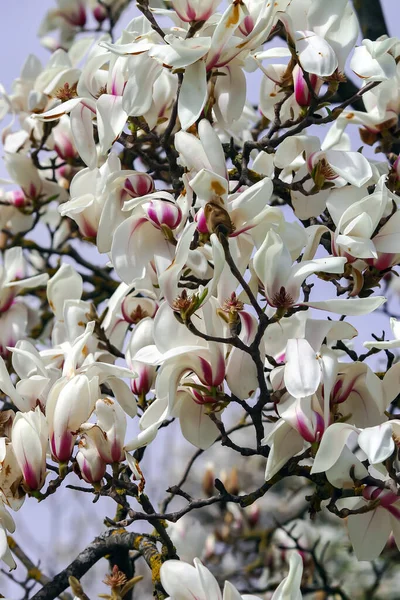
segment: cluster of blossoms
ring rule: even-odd
[[[157,571],[145,550],[138,548],[152,568],[158,598],[254,600],[227,581],[222,594],[218,581],[197,558],[193,566],[177,560],[164,522],[177,520],[177,513],[156,514],[147,497],[140,462],[145,450],[176,419],[185,439],[202,452],[221,443],[244,457],[260,456],[267,470],[253,495],[229,491],[219,479],[212,483],[219,495],[196,501],[178,487],[174,493],[188,501],[181,514],[219,502],[247,507],[288,476],[306,478],[310,515],[323,510],[347,521],[348,536],[359,561],[378,558],[392,536],[400,549],[400,419],[396,419],[400,380],[400,364],[389,350],[400,346],[399,322],[392,320],[394,339],[365,342],[367,352],[359,355],[349,344],[358,337],[357,317],[377,312],[387,299],[376,291],[400,261],[400,159],[396,153],[400,107],[400,40],[386,36],[358,44],[359,24],[352,2],[317,0],[174,0],[167,2],[136,1],[139,11],[115,40],[113,28],[129,1],[60,0],[42,23],[40,34],[52,53],[45,67],[31,54],[10,93],[0,88],[0,117],[13,116],[3,131],[5,165],[10,178],[1,182],[0,386],[3,406],[0,415],[0,556],[12,570],[16,565],[6,537],[15,528],[9,509],[19,510],[27,496],[44,501],[67,479],[79,478],[98,496],[110,496],[126,513],[112,524],[119,529],[147,516],[156,529],[167,559]],[[272,599],[301,599],[301,589],[310,587],[302,576],[304,556],[292,551],[288,576],[278,585]],[[378,160],[352,149],[348,128],[358,124],[362,141],[381,153]],[[244,447],[232,439],[227,425],[241,409],[241,427],[253,431]],[[259,101],[254,107],[247,99],[248,74],[258,71],[261,83]],[[341,96],[346,71],[362,82],[351,98]],[[377,374],[372,358],[380,351],[387,357],[387,368]],[[114,589],[137,584],[115,574]],[[132,497],[145,513],[129,508]],[[323,142],[315,133],[325,124]],[[47,35],[57,29],[58,41]],[[365,111],[353,108],[363,101]]]

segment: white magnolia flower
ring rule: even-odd
[[[195,598],[199,600],[261,600],[257,596],[245,594],[241,596],[233,585],[226,580],[222,594],[216,580],[209,570],[203,565],[199,559],[194,558],[194,567],[181,561],[171,560],[164,562],[160,572],[162,585],[169,595],[169,600],[191,600]],[[283,600],[287,598],[294,600],[301,600],[302,596],[300,590],[301,579],[303,567],[301,556],[297,552],[293,552],[290,557],[290,567],[289,574],[279,585],[273,595],[271,600]]]

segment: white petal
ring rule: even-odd
[[[81,103],[76,106],[72,109],[70,116],[71,131],[77,151],[82,159],[90,169],[94,169],[97,165],[97,156],[96,145],[94,140],[92,119],[94,115],[92,111],[86,106]]]
[[[219,435],[219,431],[217,427],[206,413],[205,406],[196,403],[190,395],[183,392],[177,395],[185,394],[185,398],[181,402],[179,413],[179,418],[183,436],[192,444],[198,448],[205,450],[211,446]]]
[[[312,31],[297,31],[295,39],[296,49],[301,65],[306,72],[315,74],[321,77],[332,75],[338,65],[336,56],[330,45],[322,38],[318,36]]]
[[[98,129],[101,154],[106,154],[107,152],[120,135],[124,127],[128,117],[127,113],[123,110],[122,105],[123,100],[121,96],[115,96],[107,94],[103,94],[97,101],[96,106]]]
[[[284,376],[284,381],[288,392],[296,398],[311,396],[318,388],[321,378],[321,368],[315,352],[307,340],[303,339],[289,339],[286,348],[286,362]]]
[[[386,422],[384,424],[369,428],[364,429],[360,434],[358,438],[358,443],[360,447],[365,453],[370,463],[373,464],[380,463],[384,461],[392,455],[395,448],[395,444],[392,436],[393,432],[391,422]]]
[[[77,272],[73,266],[65,263],[63,263],[54,276],[47,282],[47,296],[50,307],[58,320],[62,320],[64,311],[64,302],[69,299],[74,299],[79,300],[81,297],[83,289],[83,283],[81,275]]]
[[[180,92],[178,103],[178,116],[183,130],[187,129],[199,118],[207,99],[207,91],[206,68],[204,60],[200,60],[191,65],[186,67],[183,81]]]
[[[192,566],[181,561],[173,560],[168,560],[162,564],[160,572],[161,582],[164,589],[174,600],[188,600],[188,598],[196,598],[196,600],[208,600],[206,594],[203,590],[201,583],[199,579],[197,570]]]
[[[359,561],[371,561],[379,557],[389,537],[391,530],[390,515],[388,511],[383,508],[378,508],[364,514],[354,515],[350,515],[347,523],[350,540],[353,546],[356,556]],[[360,503],[361,507],[365,503]]]
[[[374,296],[367,298],[335,299],[324,301],[311,302],[301,303],[304,305],[313,308],[330,312],[337,314],[352,316],[358,316],[371,313],[381,306],[387,299],[381,296]]]
[[[343,423],[334,423],[328,427],[324,433],[311,470],[311,473],[323,472],[327,470],[331,467],[338,461],[343,449],[350,435],[354,432],[359,431],[357,428],[351,425]]]

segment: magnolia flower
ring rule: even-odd
[[[46,416],[49,427],[50,445],[53,456],[60,462],[68,462],[71,455],[78,431],[82,424],[87,420],[94,409],[98,394],[98,376],[89,379],[86,375],[80,374],[70,379],[62,378],[57,381],[50,390],[46,407]]]
[[[154,261],[155,266],[158,274],[162,273],[174,259],[175,238],[173,231],[180,225],[182,217],[181,210],[172,195],[167,192],[156,192],[141,198],[139,202],[134,200],[133,205],[128,201],[124,207],[125,211],[133,208],[131,216],[122,222],[115,230],[111,248],[111,255],[114,267],[118,275],[125,283],[130,284],[144,277],[146,269],[150,261]],[[156,200],[158,204],[153,204]]]
[[[397,38],[382,37],[374,42],[368,39],[364,39],[361,46],[356,47],[349,67],[362,79],[372,81],[380,81],[394,77],[396,73],[396,57],[391,52],[394,47],[398,42]]]
[[[199,559],[194,558],[194,567],[181,561],[169,560],[162,564],[160,573],[162,585],[169,596],[169,600],[191,600],[195,598],[199,600],[261,600],[257,597],[252,595],[241,595],[233,585],[226,580],[222,594],[216,580],[209,570],[203,565]],[[270,600],[283,600],[288,597],[294,600],[302,600],[300,588],[303,566],[302,560],[299,553],[293,552],[290,557],[290,565],[289,574],[279,585]]]
[[[349,189],[345,188],[332,191],[327,201],[327,207],[336,225],[336,229],[332,245],[336,254],[347,256],[349,261],[357,258],[368,259],[378,259],[384,269],[383,261],[386,256],[388,267],[400,249],[399,239],[400,227],[400,213],[396,211],[386,219],[383,225],[377,230],[382,218],[391,210],[390,194],[385,183],[385,176],[381,176],[373,194],[368,195],[365,189]]]
[[[386,300],[382,297],[344,300],[336,299],[324,301],[302,302],[298,301],[302,284],[309,275],[319,272],[335,273],[339,274],[343,272],[346,259],[333,257],[301,261],[293,264],[290,253],[279,235],[272,228],[267,234],[263,243],[254,256],[253,263],[254,271],[263,285],[266,299],[269,305],[286,312],[290,307],[297,305],[303,305],[340,314],[355,315],[371,312]]]
[[[145,396],[153,386],[156,374],[156,367],[134,359],[135,354],[141,349],[154,343],[153,330],[153,321],[149,316],[140,321],[133,331],[131,336],[126,354],[127,363],[132,370],[137,373],[137,377],[131,380],[131,388],[134,394],[138,396]]]
[[[43,486],[46,474],[46,456],[48,444],[48,430],[46,418],[38,406],[35,410],[26,413],[18,412],[13,422],[11,437],[14,452],[24,477],[24,482],[27,488],[33,491],[38,490]]]
[[[132,359],[150,365],[162,365],[157,374],[155,389],[156,399],[140,419],[141,435],[127,443],[125,447],[129,451],[152,440],[163,420],[172,414],[179,418],[183,434],[191,443],[201,448],[209,447],[215,440],[219,433],[218,429],[207,414],[225,396],[222,387],[225,376],[225,363],[224,348],[219,344],[206,342],[189,331],[186,326],[177,321],[168,303],[164,302],[160,307],[155,317],[152,333],[155,343],[141,348]],[[212,335],[224,335],[224,326],[222,320],[216,318],[216,300],[212,296],[209,302],[201,307],[196,313],[196,324],[199,329]]]
[[[104,463],[111,464],[124,460],[125,454],[123,447],[126,429],[126,417],[125,413],[118,403],[107,397],[97,400],[95,407],[95,412],[97,419],[96,425],[84,424],[80,429],[86,432],[86,437],[90,437],[95,444],[99,455]]]
[[[83,435],[80,440],[78,446],[78,451],[76,456],[76,460],[79,466],[80,472],[84,480],[91,484],[100,482],[103,477],[106,470],[106,462],[101,457],[95,442],[90,435]]]
[[[384,548],[391,533],[393,533],[394,539],[399,550],[400,550],[400,501],[398,496],[391,491],[372,486],[368,486],[363,489],[363,499],[352,507],[353,510],[364,508],[366,504],[374,501],[378,503],[377,507],[370,511],[363,514],[349,515],[348,520],[348,533],[356,555],[359,561],[371,561],[379,557]]]

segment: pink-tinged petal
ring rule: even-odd
[[[298,64],[296,64],[293,72],[294,90],[296,102],[300,105],[298,106],[306,107],[310,105],[311,99],[311,93],[305,78],[302,70]],[[316,89],[318,78],[316,75],[310,75],[309,79],[312,89]]]
[[[186,22],[199,21],[207,21],[217,8],[220,3],[220,0],[172,0],[173,7],[180,19]]]
[[[144,209],[148,218],[155,227],[160,229],[163,225],[172,230],[176,229],[180,224],[182,220],[182,212],[177,204],[164,200],[158,200],[154,199],[144,205]]]
[[[192,65],[186,67],[183,81],[178,101],[178,116],[181,124],[181,128],[185,131],[196,122],[204,108],[207,98],[207,89],[206,68],[203,60],[199,60]]]
[[[71,110],[70,119],[71,131],[77,151],[82,159],[91,170],[97,167],[97,154],[96,145],[94,140],[92,119],[94,115],[88,107],[81,103],[80,103]]]
[[[213,33],[211,40],[211,47],[207,56],[207,69],[209,70],[218,65],[221,54],[224,48],[245,17],[246,13],[244,5],[237,3],[232,3],[227,7],[219,21]]]
[[[213,444],[219,435],[219,430],[215,424],[206,413],[206,405],[196,403],[190,394],[185,392],[178,392],[179,406],[179,420],[183,436],[192,444],[198,448],[205,450]]]
[[[100,147],[100,154],[106,154],[113,144],[118,138],[122,131],[126,123],[128,116],[122,107],[122,96],[115,96],[107,94],[103,94],[98,100],[96,104],[97,119]]]
[[[324,433],[311,470],[312,473],[324,472],[333,466],[337,462],[348,439],[352,433],[360,431],[356,427],[345,423],[336,423],[329,426]]]
[[[287,390],[290,394],[296,398],[313,395],[318,388],[321,378],[321,368],[315,352],[307,340],[303,339],[289,339],[286,348],[286,361],[284,379]]]
[[[395,444],[392,436],[393,434],[392,425],[390,421],[380,425],[364,429],[360,434],[358,439],[358,443],[360,447],[367,456],[368,459],[371,464],[375,464],[383,462],[392,455],[395,449]]]
[[[372,296],[374,297],[364,298],[334,299],[330,300],[313,302],[304,302],[302,305],[321,310],[338,314],[352,316],[358,316],[368,314],[378,309],[387,299],[381,296]]]
[[[350,515],[347,522],[349,536],[355,552],[356,556],[359,561],[371,561],[379,557],[385,546],[391,532],[391,522],[389,512],[383,508],[378,508],[364,514],[354,515]],[[355,508],[364,506],[364,502],[360,502]]]
[[[58,436],[52,434],[50,438],[50,445],[51,451],[56,460],[60,462],[68,462],[71,456],[75,441],[77,436],[73,436],[69,431],[65,431],[64,433]]]

